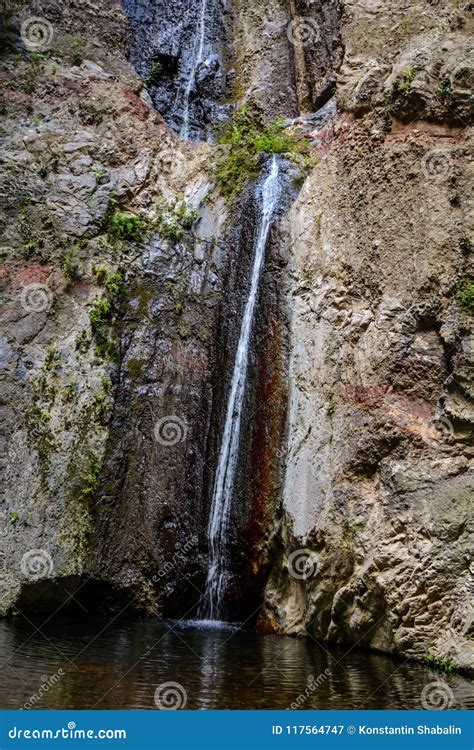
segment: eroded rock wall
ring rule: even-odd
[[[473,349],[472,314],[462,304],[459,290],[472,275],[470,188],[472,183],[465,76],[469,15],[450,4],[364,2],[342,2],[342,33],[346,54],[338,78],[339,115],[331,128],[317,137],[321,158],[304,187],[292,211],[292,308],[289,418],[283,510],[274,550],[277,559],[266,590],[266,614],[261,625],[292,633],[309,632],[316,637],[421,658],[431,653],[465,668],[473,667],[472,454],[473,401]]]
[[[2,315],[5,410],[1,611],[51,609],[89,597],[91,583],[111,586],[110,604],[119,590],[128,592],[135,607],[184,615],[197,603],[206,573],[209,500],[259,215],[251,183],[234,206],[226,206],[211,184],[215,151],[209,146],[183,144],[164,123],[134,67],[137,40],[118,2],[65,8],[49,2],[32,2],[7,18],[6,51],[1,63],[4,86],[2,125],[4,175],[2,221],[4,307]],[[262,528],[264,509],[255,512],[248,475],[264,474],[267,496],[278,481],[269,448],[278,444],[286,395],[283,371],[285,324],[279,309],[284,263],[280,243],[275,243],[262,287],[260,322],[251,368],[260,392],[249,389],[246,427],[248,456],[241,472],[242,503],[236,505],[233,521],[233,547],[236,566],[257,598],[261,590],[253,580],[250,542],[243,548],[240,541],[244,529]],[[146,222],[157,217],[160,205],[183,195],[196,212],[195,223],[178,237],[162,237],[157,230],[132,228],[127,236],[118,236],[112,220],[117,211],[128,212]],[[26,49],[20,26],[32,16],[42,19],[46,42],[38,51]],[[232,596],[241,603],[245,598],[237,574]],[[260,394],[269,390],[278,396],[259,405]],[[144,60],[143,75],[148,75],[155,51]],[[276,357],[267,330],[267,325],[274,331]],[[271,430],[263,426],[264,415],[273,423]],[[106,593],[94,588],[100,604]]]
[[[23,596],[25,610],[71,602],[70,593],[82,588],[86,576],[127,588],[139,596],[139,605],[155,606],[150,580],[155,576],[156,589],[164,589],[156,570],[174,541],[173,520],[178,496],[186,509],[198,498],[201,486],[195,477],[201,442],[205,445],[208,411],[203,402],[227,258],[215,245],[227,214],[217,196],[202,204],[209,190],[209,149],[181,144],[155,111],[141,81],[128,61],[128,27],[119,3],[83,4],[72,9],[35,1],[8,19],[5,55],[2,60],[2,250],[4,255],[2,329],[4,411],[3,468],[1,610],[6,613]],[[157,203],[174,199],[182,194],[198,212],[195,231],[187,230],[178,241],[166,240],[151,231],[122,239],[113,233],[111,218],[120,209],[149,220],[157,216]],[[21,23],[32,15],[46,19],[47,54],[26,54],[20,32]],[[182,419],[188,440],[179,440],[174,450],[154,436],[156,422],[173,414]],[[186,527],[190,553],[195,532]],[[120,497],[131,501],[123,507],[117,504]],[[180,572],[176,561],[170,570]]]
[[[462,303],[464,284],[473,276],[468,202],[470,67],[468,2],[296,1],[262,5],[237,0],[219,6],[226,15],[224,106],[248,99],[267,117],[308,115],[336,93],[338,114],[331,99],[323,115],[302,120],[318,158],[287,221],[281,217],[270,238],[252,355],[238,506],[232,526],[233,559],[246,584],[233,583],[231,595],[237,609],[256,604],[268,575],[261,627],[375,648],[416,658],[431,653],[467,668],[471,664],[472,618],[472,316]],[[132,64],[130,27],[118,1],[71,6],[33,0],[9,21],[6,38],[11,53],[2,59],[3,206],[1,222],[5,303],[2,315],[6,435],[3,444],[6,493],[2,507],[2,610],[65,603],[90,577],[130,592],[140,607],[183,614],[185,603],[195,604],[206,567],[206,527],[211,486],[249,262],[255,220],[247,194],[238,206],[227,206],[208,188],[215,153],[210,145],[183,145],[163,123]],[[109,217],[117,208],[154,218],[157,199],[169,200],[181,193],[198,209],[198,222],[175,243],[149,232],[145,241],[113,242]],[[107,295],[103,280],[119,269],[124,281],[108,319],[113,361],[98,352],[90,315]],[[47,18],[54,32],[49,56],[18,56],[20,24],[31,15]],[[156,439],[156,423],[169,416],[179,417],[178,432]],[[296,551],[303,550],[306,567],[294,569]],[[152,54],[141,74],[151,74]],[[285,315],[291,309],[290,343]]]

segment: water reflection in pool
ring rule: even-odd
[[[452,708],[474,707],[472,682],[458,675],[440,675],[423,667],[352,649],[320,647],[312,640],[258,634],[233,628],[201,627],[200,623],[163,622],[155,620],[110,622],[106,619],[54,619],[43,625],[41,620],[32,624],[20,617],[0,623],[0,654],[3,676],[0,692],[0,708],[19,708],[27,703],[37,708],[72,709],[155,709],[154,697],[157,686],[172,681],[182,685],[187,697],[186,709],[226,709],[263,708],[341,709],[345,708],[388,709],[422,708],[421,695],[425,686],[437,681],[445,682],[453,693]]]

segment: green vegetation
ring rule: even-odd
[[[108,234],[110,238],[134,242],[140,242],[143,238],[145,231],[149,228],[150,222],[144,215],[121,211],[116,210],[109,215],[108,224]]]
[[[303,157],[307,159],[310,155],[310,147],[307,141],[299,140],[286,129],[284,120],[278,120],[262,125],[253,110],[245,103],[235,114],[232,118],[217,129],[217,142],[222,145],[228,146],[227,153],[217,162],[215,176],[218,188],[225,197],[232,197],[241,192],[247,180],[259,176],[261,165],[261,155],[267,153],[288,154],[294,157],[297,162]]]
[[[0,18],[3,24],[16,13],[21,7],[25,5],[27,0],[4,0],[4,2],[0,3]]]
[[[115,342],[110,334],[110,329],[117,311],[117,304],[123,288],[123,276],[119,271],[108,276],[104,282],[105,296],[98,300],[95,304],[89,315],[92,333],[96,344],[95,352],[98,357],[115,361],[117,357],[117,351]]]
[[[432,654],[428,654],[424,656],[423,660],[429,668],[447,673],[452,673],[456,669],[455,665],[452,661],[436,656]]]
[[[183,235],[184,231],[190,230],[197,217],[197,211],[182,197],[177,197],[169,202],[162,201],[157,203],[158,213],[156,224],[158,231],[163,238],[174,241],[179,240]]]
[[[66,279],[70,282],[72,282],[79,279],[81,275],[80,270],[80,263],[77,254],[77,247],[73,244],[66,252],[63,256],[60,261],[61,268]]]
[[[150,73],[146,80],[147,85],[152,85],[158,83],[160,78],[163,71],[163,67],[162,67],[161,63],[157,62],[152,66]]]
[[[443,101],[450,97],[453,91],[451,82],[449,78],[446,77],[441,80],[438,88],[438,92],[440,97]]]
[[[94,416],[102,425],[106,425],[106,420],[108,408],[108,394],[107,390],[102,392],[98,393],[94,396],[92,407]]]
[[[98,267],[94,265],[92,268],[92,272],[96,278],[97,284],[103,286],[107,280],[108,274],[107,269],[103,267]]]
[[[335,396],[332,392],[327,398],[327,413],[330,417],[333,414],[337,404],[337,401]]]
[[[69,53],[71,60],[71,66],[80,66],[84,60],[83,52],[85,45],[85,39],[81,36],[72,36],[69,41]]]
[[[352,517],[348,516],[344,516],[341,520],[341,524],[343,533],[343,542],[345,545],[350,547],[353,543],[357,533],[363,529],[364,525],[355,521]]]
[[[146,375],[146,368],[147,362],[143,359],[134,358],[127,361],[126,366],[127,374],[129,378],[136,382],[144,379]]]
[[[76,389],[74,384],[70,384],[66,386],[65,387],[62,392],[62,395],[65,401],[68,402],[72,401],[75,394]]]
[[[400,25],[402,33],[404,36],[408,34],[410,29],[410,19],[408,16],[404,16],[401,21]]]
[[[38,78],[44,68],[44,64],[42,55],[34,52],[29,55],[27,59],[27,65],[24,77],[19,88],[21,88],[26,94],[31,95],[36,91]]]
[[[457,288],[456,295],[457,300],[458,300],[463,308],[469,312],[474,313],[474,277],[469,277],[461,281]]]
[[[44,366],[46,370],[55,370],[59,361],[60,357],[60,353],[54,344],[47,348],[45,359]]]
[[[100,461],[95,453],[91,452],[88,457],[88,461],[85,470],[80,479],[81,487],[79,498],[82,501],[90,505],[94,497],[97,488],[101,467]]]
[[[29,435],[34,441],[39,460],[42,467],[46,468],[49,460],[49,456],[56,446],[54,435],[50,425],[51,415],[47,409],[43,408],[42,409],[36,401],[31,407],[27,416],[28,431]]]
[[[409,91],[411,87],[411,84],[415,77],[416,71],[414,67],[410,67],[402,71],[400,75],[396,79],[394,85],[394,90],[399,93],[405,94],[406,95]]]
[[[15,524],[18,520],[19,519],[19,515],[16,511],[12,511],[11,513],[10,511],[10,522],[11,524]]]

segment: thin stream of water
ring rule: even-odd
[[[206,27],[207,0],[201,0],[201,6],[199,24],[198,28],[199,30],[195,45],[194,55],[194,59],[189,78],[184,92],[183,109],[183,122],[180,134],[183,139],[189,139],[190,133],[190,98],[195,82],[197,70],[199,66],[203,61]]]
[[[266,245],[274,213],[277,206],[280,192],[280,174],[278,157],[273,156],[269,172],[261,187],[257,185],[257,197],[261,193],[261,201],[262,207],[260,225],[257,240],[249,294],[244,312],[227,407],[225,425],[214,484],[208,532],[209,544],[209,563],[204,603],[200,613],[205,619],[216,620],[221,619],[229,565],[228,552],[228,536],[230,515],[240,443],[240,431],[246,385],[251,335],[258,293],[260,279],[264,263]]]

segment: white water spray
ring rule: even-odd
[[[199,22],[198,27],[198,32],[196,36],[193,55],[193,62],[188,81],[186,86],[183,103],[183,119],[180,136],[185,139],[189,139],[190,129],[190,112],[189,108],[190,102],[190,96],[194,86],[197,70],[199,66],[203,61],[205,40],[207,4],[207,0],[201,0],[201,5]]]
[[[252,272],[250,290],[244,313],[228,401],[224,431],[214,484],[208,532],[209,544],[209,564],[204,603],[200,610],[204,619],[217,620],[222,616],[222,604],[227,582],[229,562],[228,537],[230,514],[240,442],[240,430],[247,376],[250,340],[257,299],[259,284],[264,262],[265,250],[270,228],[279,197],[279,163],[277,157],[273,156],[270,171],[263,184],[261,191],[262,213]]]

